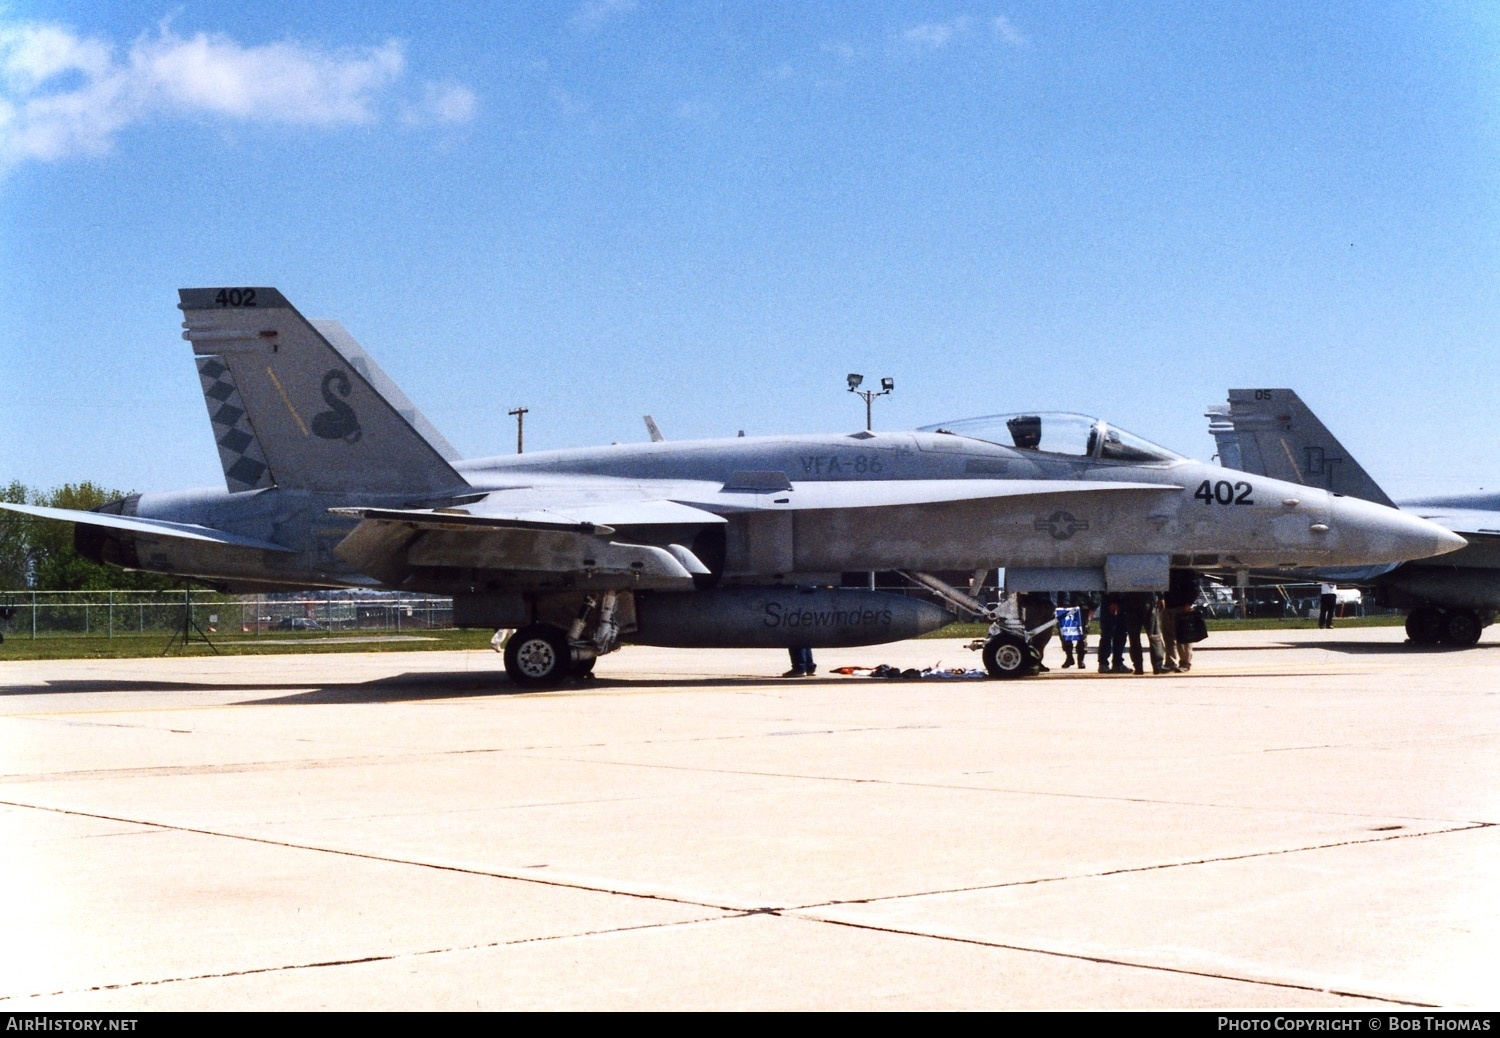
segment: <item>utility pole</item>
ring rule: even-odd
[[[524,415],[530,410],[523,406],[519,406],[507,413],[511,416],[514,416],[517,420],[517,454],[523,453],[524,441]]]

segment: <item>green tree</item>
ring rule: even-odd
[[[31,568],[29,549],[31,528],[36,521],[18,513],[0,513],[0,590],[16,590],[28,588]],[[18,481],[12,481],[0,490],[0,502],[26,504],[31,495],[27,487]]]
[[[6,589],[65,590],[159,590],[173,587],[176,581],[167,576],[129,571],[89,561],[74,550],[74,524],[9,514],[0,527],[0,578]],[[15,480],[0,492],[4,500],[21,503],[29,499],[35,505],[86,511],[126,495],[90,482],[67,484],[44,493],[30,490]]]

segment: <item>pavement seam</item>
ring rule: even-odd
[[[656,923],[646,923],[591,931],[485,942],[441,948],[412,950],[376,955],[259,967],[183,976],[119,982],[74,989],[12,995],[0,995],[0,1002],[15,1001],[32,998],[57,997],[93,992],[122,990],[170,984],[251,976],[263,974],[384,962],[438,955],[469,952],[562,940],[602,936],[704,923],[762,914],[764,909],[724,916]]]
[[[1483,830],[1495,827],[1497,823],[1479,822],[1437,830],[1395,833],[1374,837],[1248,852],[1241,854],[1137,866],[1071,875],[1034,877],[997,883],[851,899],[751,909],[699,900],[526,875],[408,859],[245,834],[206,829],[2,799],[0,805],[191,834],[428,869],[712,909],[728,913],[756,913],[800,912],[843,905],[867,904],[1108,877],[1309,852],[1401,840]]]
[[[252,835],[198,828],[57,807],[6,800],[0,800],[0,805],[151,828],[159,830],[241,841],[288,849],[335,855],[376,862],[560,888],[716,910],[733,915],[775,912],[781,909],[750,909],[666,895],[615,889],[605,886],[432,862],[426,862],[346,849],[315,845]]]
[[[1376,817],[1372,813],[1301,809],[1276,806],[1249,805],[1041,790],[1008,787],[841,776],[776,772],[628,761],[570,757],[548,757],[544,759],[572,763],[693,772],[718,775],[876,785],[922,789],[947,790],[1120,803],[1205,808],[1210,809],[1361,818]],[[1414,821],[1452,823],[1455,819],[1397,815]],[[1495,825],[1499,823],[1468,820],[1463,823],[1465,827]]]
[[[1477,831],[1495,827],[1496,823],[1476,822],[1470,824],[1435,830],[1397,833],[1373,837],[1294,847],[1255,851],[1232,855],[1113,869],[1073,875],[1038,877],[988,884],[900,894],[884,895],[861,899],[832,901],[785,908],[784,911],[807,911],[844,905],[871,904],[909,899],[975,892],[1108,877],[1303,853],[1394,841]]]
[[[1125,960],[1045,948],[1010,944],[973,938],[857,923],[814,916],[805,916],[818,922],[861,930],[910,936],[1025,953],[1029,953],[1106,965],[1139,969],[1270,987],[1385,1002],[1396,1005],[1426,1008],[1439,1008],[1440,1004],[1419,1002],[1391,997],[1270,979],[1249,977]]]

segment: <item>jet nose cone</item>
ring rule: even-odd
[[[1462,536],[1439,526],[1438,528],[1440,535],[1438,548],[1432,554],[1439,555],[1455,551],[1468,545],[1468,541]],[[1437,524],[1428,521],[1430,525],[1436,526]]]
[[[1413,514],[1354,498],[1334,497],[1331,501],[1331,517],[1337,543],[1331,546],[1342,564],[1357,565],[1396,563],[1445,554],[1466,546],[1464,539],[1443,527]]]

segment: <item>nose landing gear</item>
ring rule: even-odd
[[[982,657],[986,671],[993,678],[1016,678],[1033,675],[1039,672],[1041,664],[1040,657],[1035,648],[1018,632],[1003,630],[990,636],[983,646]]]

